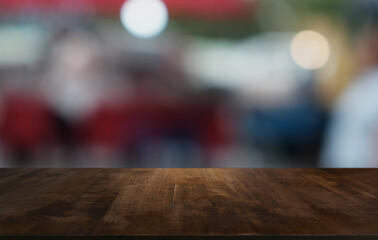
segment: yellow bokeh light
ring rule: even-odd
[[[296,35],[293,39],[291,43],[291,55],[295,62],[301,67],[307,69],[317,69],[322,67],[328,63],[330,56],[330,47],[329,43],[325,37],[319,33],[314,31],[302,31]]]

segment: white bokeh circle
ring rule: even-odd
[[[156,36],[163,32],[167,25],[168,24],[169,16],[167,8],[164,2],[160,0],[127,0],[122,6],[120,15],[121,21],[123,25],[129,33],[136,37],[143,38],[151,38]]]

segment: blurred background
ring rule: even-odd
[[[0,0],[0,167],[378,167],[378,0],[166,0]]]

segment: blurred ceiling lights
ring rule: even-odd
[[[322,67],[326,65],[329,60],[330,56],[330,46],[327,40],[324,36],[317,32],[313,31],[302,31],[296,35],[293,39],[291,43],[291,53],[292,57],[297,64],[301,67],[305,69],[317,69]]]
[[[163,32],[167,25],[169,20],[168,11],[166,6],[164,2],[160,0],[126,0],[122,7],[120,15],[121,21],[126,30],[131,34],[136,37],[143,38],[151,38],[156,36]]]

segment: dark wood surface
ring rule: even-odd
[[[373,169],[0,169],[0,237],[23,236],[35,237],[46,236],[74,237],[95,236],[105,239],[112,237],[141,238],[178,237],[190,239],[203,239],[207,237],[250,239],[267,239],[263,236],[286,236],[323,237],[341,236],[340,240],[355,236],[378,239],[378,169]]]

